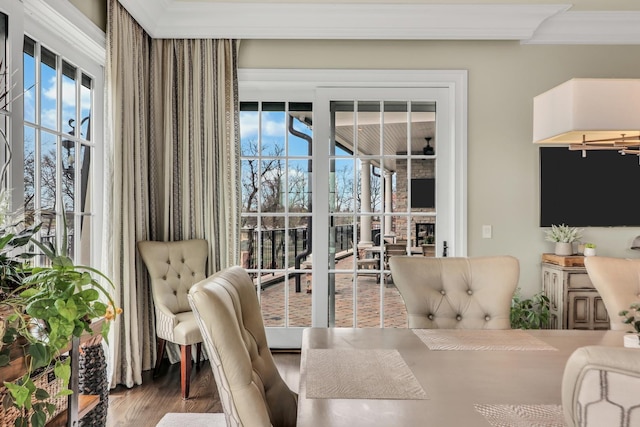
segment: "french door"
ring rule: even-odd
[[[254,277],[271,348],[299,348],[303,329],[307,327],[406,327],[406,312],[388,267],[389,255],[404,253],[419,256],[466,256],[465,148],[466,72],[409,72],[240,70],[242,193],[242,264]],[[385,83],[389,74],[393,81]]]
[[[314,326],[362,327],[406,327],[406,312],[389,270],[388,260],[392,253],[420,256],[450,256],[456,253],[454,229],[449,213],[453,211],[451,164],[452,154],[450,115],[447,88],[319,88],[316,97],[314,122],[317,143],[314,158],[314,172],[317,177],[313,190],[313,203],[315,207],[313,246],[313,294],[312,313]]]

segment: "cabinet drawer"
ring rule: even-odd
[[[587,273],[569,273],[567,276],[567,285],[569,289],[595,289]]]

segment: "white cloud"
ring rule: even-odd
[[[63,121],[68,121],[68,118],[75,118],[76,100],[76,82],[65,78],[62,83],[62,97],[61,101],[63,110]],[[56,80],[53,76],[48,79],[47,83],[43,83],[42,100],[42,105],[43,109],[50,109],[55,110],[54,104],[57,100],[57,95]],[[81,90],[80,93],[81,97],[80,101],[82,106],[86,106],[90,105],[91,99],[91,91],[87,90]]]
[[[52,129],[56,129],[57,111],[54,104],[53,108],[47,109],[42,109],[41,120],[41,125],[48,128]]]
[[[258,112],[242,112],[240,116],[240,125],[242,136],[243,138],[256,139],[259,131],[259,127]],[[277,117],[277,120],[270,119],[270,114],[267,113],[262,115],[262,137],[282,137],[286,131],[285,124],[282,120],[282,116]]]
[[[283,136],[285,131],[284,123],[280,121],[267,120],[262,122],[262,126],[263,136]]]

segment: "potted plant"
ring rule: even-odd
[[[519,287],[514,294],[511,305],[510,314],[510,320],[512,329],[540,329],[548,327],[550,308],[550,302],[548,297],[541,292],[538,293],[529,298],[522,298]]]
[[[629,347],[640,348],[640,303],[636,302],[631,304],[628,310],[623,310],[618,313],[624,318],[623,323],[628,324],[634,329],[627,332],[634,335],[625,335],[624,340],[624,346]]]
[[[584,249],[584,253],[583,251],[584,256],[595,256],[596,254],[596,245],[592,243],[586,243]]]
[[[562,224],[561,225],[552,225],[550,229],[546,231],[546,241],[556,242],[554,254],[558,255],[567,256],[573,254],[573,250],[572,243],[582,237],[583,229]]]

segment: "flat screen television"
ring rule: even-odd
[[[587,156],[583,159],[581,151],[571,151],[566,147],[540,147],[540,226],[550,226],[554,224],[564,224],[583,227],[588,226],[598,227],[611,226],[640,226],[640,167],[639,158],[634,155],[622,155],[615,151],[587,151]]]
[[[432,178],[411,179],[411,208],[435,208],[435,179]]]

